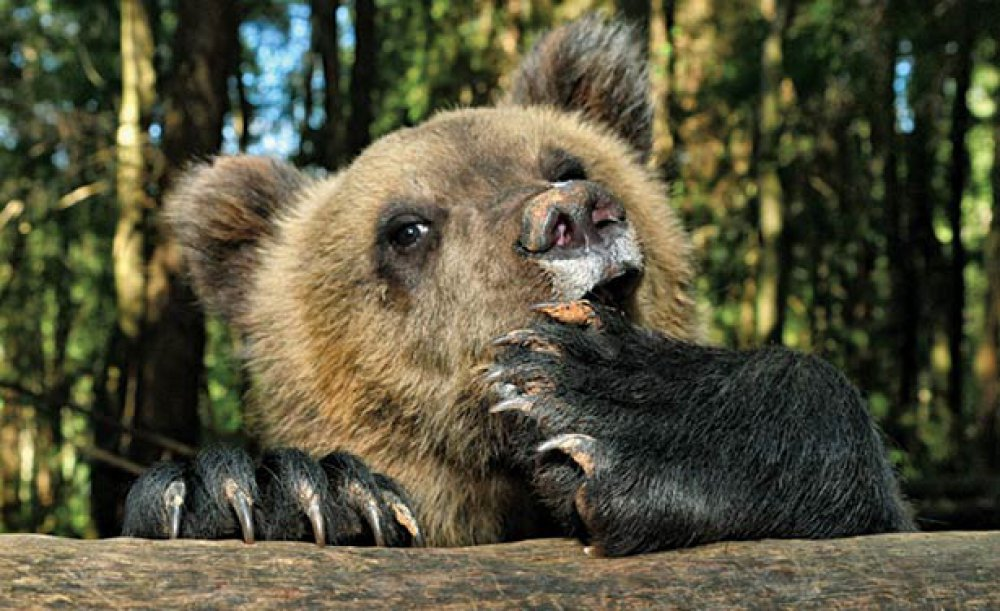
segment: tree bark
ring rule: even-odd
[[[347,141],[348,157],[352,158],[362,151],[371,141],[371,126],[374,119],[372,104],[377,72],[376,56],[378,51],[378,42],[375,21],[376,6],[374,0],[356,0],[354,15],[355,49],[350,79],[350,91],[351,113],[347,128]]]
[[[184,541],[159,542],[129,539],[82,541],[34,535],[0,536],[0,600],[13,607],[45,606],[171,608],[195,606],[326,607],[587,608],[619,607],[724,608],[769,607],[856,608],[897,607],[946,608],[987,608],[1000,606],[1000,532],[888,535],[824,541],[797,540],[723,543],[685,550],[614,559],[587,558],[578,542],[552,539],[466,548],[406,549],[317,547],[311,544]]]

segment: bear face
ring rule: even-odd
[[[274,388],[291,379],[286,363],[307,376],[308,393],[353,405],[364,402],[349,395],[357,391],[385,395],[384,402],[397,406],[412,404],[425,419],[428,405],[450,405],[469,389],[464,383],[488,359],[491,340],[505,331],[528,323],[531,303],[581,297],[603,281],[601,274],[588,274],[588,260],[576,248],[562,256],[530,253],[520,241],[526,225],[535,227],[528,205],[553,191],[560,163],[585,168],[588,177],[625,209],[618,245],[630,254],[607,255],[606,265],[627,264],[639,282],[614,298],[637,318],[676,336],[690,337],[694,326],[686,285],[688,244],[663,197],[664,187],[631,159],[620,142],[570,116],[542,108],[506,108],[456,111],[378,141],[341,175],[308,187],[278,224],[274,239],[261,245],[260,266],[248,297],[252,317],[246,320],[252,360],[266,387]],[[423,232],[411,246],[396,243],[402,231]],[[270,374],[269,361],[280,361],[280,370]],[[426,379],[408,379],[417,372]]]
[[[681,339],[695,339],[698,327],[689,288],[692,277],[689,241],[666,201],[666,186],[642,165],[649,152],[651,107],[645,69],[625,26],[600,24],[594,16],[549,34],[516,72],[511,93],[496,107],[447,111],[416,127],[393,132],[374,143],[348,167],[330,178],[315,180],[280,162],[250,157],[221,158],[193,170],[168,203],[168,215],[188,259],[199,296],[244,333],[255,389],[249,418],[265,445],[290,445],[320,455],[335,449],[349,450],[411,490],[429,542],[459,544],[502,539],[507,505],[529,505],[519,476],[511,475],[509,431],[486,411],[489,394],[481,375],[491,359],[491,340],[532,320],[531,304],[604,292],[602,297],[641,324]]]

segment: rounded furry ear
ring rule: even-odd
[[[515,72],[507,101],[518,105],[549,105],[569,111],[580,111],[588,119],[609,127],[635,149],[644,162],[649,156],[652,144],[652,121],[653,111],[646,60],[632,27],[620,22],[607,22],[599,15],[590,14],[550,32],[540,39]]]
[[[252,284],[259,262],[261,242],[273,236],[277,214],[294,201],[298,193],[310,182],[306,176],[289,164],[263,157],[233,156],[216,158],[213,162],[194,166],[178,179],[165,204],[164,219],[178,241],[197,295],[210,308],[237,324],[245,312],[247,291]]]

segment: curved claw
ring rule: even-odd
[[[488,411],[493,414],[511,411],[519,411],[525,413],[530,413],[535,404],[535,400],[525,397],[513,397],[502,401],[493,406]]]
[[[325,521],[320,506],[319,496],[313,496],[305,508],[305,512],[313,528],[314,535],[316,544],[322,548],[326,542],[326,536]]]
[[[397,522],[410,533],[415,547],[423,547],[425,542],[415,516],[407,504],[399,497],[389,492],[384,492],[385,496],[388,497],[390,507],[393,511]]]
[[[497,347],[516,346],[523,346],[537,352],[558,356],[561,354],[559,348],[535,331],[530,329],[520,329],[508,333],[492,341],[492,345]]]
[[[531,309],[535,312],[542,314],[559,323],[586,326],[599,326],[600,320],[592,303],[586,299],[567,302],[547,302],[534,305]]]
[[[302,510],[308,518],[312,527],[316,544],[321,547],[325,545],[326,541],[326,528],[325,519],[322,512],[320,497],[313,485],[306,479],[299,479],[296,483],[295,493],[297,502]]]
[[[382,527],[377,504],[372,498],[366,505],[366,516],[370,526],[371,526],[376,546],[385,548],[386,544],[384,533]]]
[[[561,434],[542,443],[536,449],[538,453],[544,453],[555,450],[561,451],[571,458],[583,471],[588,477],[593,474],[595,466],[595,458],[597,447],[597,442],[593,437],[583,434]]]
[[[239,486],[233,479],[227,479],[224,485],[225,497],[233,509],[240,525],[243,539],[245,543],[250,544],[255,543],[255,537],[252,516],[253,499],[243,490]]]
[[[506,373],[505,369],[498,367],[493,367],[488,369],[483,376],[484,381],[490,384],[494,384],[498,382],[505,377]]]
[[[181,523],[186,492],[186,486],[184,482],[180,480],[175,480],[169,484],[164,493],[164,500],[169,520],[169,539],[177,539],[180,535]]]
[[[377,499],[371,493],[371,492],[356,482],[352,482],[350,486],[350,494],[361,507],[363,514],[371,529],[376,546],[383,547],[387,546],[381,520]]]

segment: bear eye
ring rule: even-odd
[[[382,225],[381,232],[384,242],[390,246],[396,251],[402,253],[412,250],[423,242],[431,233],[432,223],[422,214],[411,211],[405,211],[392,216]]]
[[[429,227],[428,223],[421,221],[416,221],[404,224],[393,230],[390,236],[390,243],[395,247],[399,249],[407,249],[413,247],[429,233]]]

